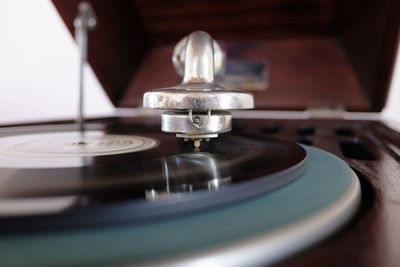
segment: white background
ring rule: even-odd
[[[0,6],[0,123],[18,122],[48,119],[73,118],[76,116],[78,100],[78,51],[72,36],[67,29],[50,0],[1,0]],[[86,113],[92,116],[112,114],[113,107],[101,87],[92,70],[87,67],[86,98]]]
[[[72,118],[76,117],[78,89],[78,52],[72,37],[50,1],[51,0],[1,0],[0,5],[0,124],[8,123],[34,121],[48,119],[61,119]],[[100,116],[113,114],[115,110],[92,71],[88,66],[87,70],[86,93],[86,115],[91,116]],[[397,64],[388,102],[383,114],[385,117],[399,120],[400,108],[399,102],[400,98],[400,66]]]

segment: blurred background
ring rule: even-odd
[[[78,101],[78,72],[79,56],[77,47],[72,37],[51,1],[47,0],[2,0],[0,4],[0,31],[1,35],[0,48],[0,123],[7,123],[54,119],[63,119],[74,118],[76,114]],[[90,116],[99,116],[112,114],[114,108],[102,88],[92,69],[88,66],[86,70],[87,75],[86,84],[86,113]]]
[[[71,34],[51,1],[47,0],[1,0],[0,5],[0,118],[0,124],[27,122],[43,120],[70,119],[76,117],[78,90],[78,51]],[[87,65],[86,94],[86,114],[90,117],[106,116],[114,114],[115,108],[98,79],[91,68]],[[400,57],[398,52],[396,65],[390,85],[389,96],[382,113],[383,117],[400,121]]]

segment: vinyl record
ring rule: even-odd
[[[6,232],[15,231],[45,230],[113,223],[114,222],[149,220],[166,216],[177,216],[181,214],[219,206],[262,194],[289,183],[302,174],[305,168],[306,152],[301,146],[285,140],[264,138],[242,134],[225,134],[202,144],[200,151],[194,151],[193,145],[175,137],[154,131],[139,131],[121,134],[117,132],[89,131],[83,139],[75,131],[48,132],[42,133],[16,134],[0,138],[0,159],[4,160],[0,168],[0,231]]]
[[[36,233],[24,233],[3,235],[0,239],[1,263],[5,266],[24,266],[28,265],[45,266],[95,266],[102,265],[145,266],[257,266],[273,263],[311,245],[337,230],[354,214],[360,202],[360,187],[357,177],[345,162],[331,154],[315,148],[306,147],[307,155],[306,170],[299,178],[288,184],[273,191],[237,202],[180,216],[170,216],[144,222],[128,222],[121,224],[111,224],[101,227],[93,227]]]

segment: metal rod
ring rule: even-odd
[[[183,83],[214,83],[214,55],[213,40],[209,34],[203,31],[197,31],[190,34],[187,38],[186,44],[185,59],[185,65]]]
[[[79,60],[79,86],[78,115],[76,120],[78,124],[79,130],[83,139],[85,131],[85,122],[84,109],[85,97],[84,87],[85,77],[84,68],[87,61],[88,39],[87,31],[96,27],[97,21],[94,11],[90,4],[86,2],[81,2],[79,5],[79,13],[77,17],[74,21],[75,33],[75,39],[78,45],[80,57]]]

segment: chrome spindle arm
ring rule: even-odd
[[[76,120],[78,124],[79,130],[81,132],[81,136],[83,136],[85,131],[84,102],[84,83],[85,81],[84,68],[87,61],[88,39],[88,30],[94,29],[97,23],[97,19],[93,9],[90,4],[86,2],[79,3],[79,13],[77,17],[74,21],[75,33],[75,39],[78,45],[80,57],[79,58],[79,90],[78,111],[78,115]]]

